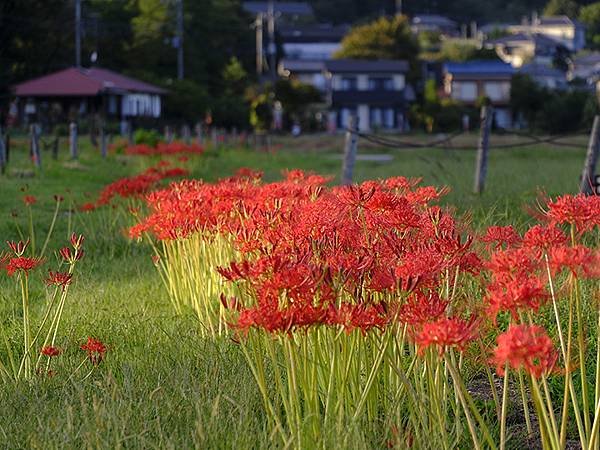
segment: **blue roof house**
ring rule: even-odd
[[[443,71],[444,92],[449,98],[470,106],[475,106],[480,98],[487,97],[494,107],[496,125],[505,128],[510,128],[512,124],[512,115],[509,107],[510,99],[510,89],[512,76],[517,72],[511,65],[500,61],[488,60],[470,61],[462,63],[445,63]]]

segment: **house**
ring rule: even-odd
[[[278,67],[278,73],[280,77],[299,81],[303,83],[311,85],[323,92],[325,91],[327,87],[325,75],[325,61],[321,60],[297,59],[291,59],[285,58],[280,61]]]
[[[330,129],[347,127],[351,114],[359,119],[359,130],[364,131],[369,131],[374,129],[403,130],[405,126],[405,120],[409,90],[406,84],[406,74],[409,69],[409,65],[406,61],[396,60],[368,60],[340,59],[325,61],[325,73],[328,89],[328,101],[330,109]]]
[[[600,52],[593,52],[588,54],[578,56],[576,55],[571,61],[569,65],[568,77],[569,81],[577,79],[584,80],[589,83],[593,82],[600,74]]]
[[[554,90],[562,90],[567,88],[567,80],[566,75],[563,71],[543,64],[535,63],[527,64],[521,67],[519,73],[527,75],[539,85],[546,88]]]
[[[428,14],[420,14],[412,17],[411,22],[411,29],[415,34],[419,34],[423,32],[427,32],[438,33],[445,36],[456,37],[459,35],[459,31],[457,23],[446,17],[440,15]]]
[[[327,25],[306,25],[302,26],[283,26],[278,29],[278,33],[285,58],[291,59],[324,60],[330,59],[336,51],[340,49],[342,40],[349,30],[350,27],[346,25],[337,26]]]
[[[514,34],[524,33],[525,34],[541,34],[558,42],[572,52],[577,52],[585,47],[585,27],[581,22],[563,15],[557,16],[538,17],[534,15],[530,23],[526,23],[519,25],[509,25],[506,29],[509,33]]]
[[[469,106],[475,106],[481,98],[487,97],[494,106],[495,123],[499,126],[506,128],[512,126],[511,114],[509,109],[511,80],[515,70],[511,65],[500,61],[471,61],[462,63],[446,63],[443,72],[444,93],[450,98]]]
[[[105,69],[96,67],[92,68],[72,67],[18,84],[13,87],[17,100],[20,119],[35,118],[42,121],[49,116],[59,119],[96,113],[115,118],[123,119],[138,117],[158,118],[161,114],[161,97],[168,92],[151,84]]]
[[[513,67],[518,68],[529,62],[535,62],[540,64],[551,65],[556,55],[564,48],[563,44],[540,33],[519,33],[509,35],[493,40],[487,42],[486,47],[495,49],[498,56],[503,61],[512,65]]]

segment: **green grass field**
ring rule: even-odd
[[[60,346],[68,350],[56,369],[66,372],[82,358],[78,347],[90,334],[108,344],[107,358],[88,380],[56,378],[0,387],[0,448],[107,448],[273,448],[263,411],[260,395],[240,349],[231,340],[201,340],[194,315],[175,316],[152,263],[148,246],[126,240],[117,220],[115,227],[106,220],[110,213],[99,211],[74,217],[74,229],[87,235],[86,253],[69,298],[70,304],[62,325]],[[522,206],[533,203],[541,189],[551,196],[575,192],[586,151],[557,148],[532,148],[491,152],[486,192],[479,196],[471,194],[476,152],[453,150],[387,150],[361,145],[359,152],[390,153],[394,160],[384,163],[358,161],[354,178],[361,180],[400,175],[423,178],[425,184],[446,185],[453,189],[445,201],[463,213],[472,213],[475,228],[492,223],[526,223],[529,219]],[[84,144],[79,163],[69,162],[64,142],[58,162],[43,154],[43,171],[23,178],[32,168],[27,157],[25,141],[16,141],[6,176],[0,176],[0,241],[19,239],[17,225],[25,230],[27,221],[22,188],[39,199],[33,210],[39,240],[51,221],[54,193],[81,204],[114,179],[139,172],[152,163],[142,157],[111,156],[104,161],[90,146]],[[342,137],[323,142],[317,139],[279,140],[283,148],[273,153],[226,149],[214,150],[188,161],[194,177],[213,180],[230,175],[241,166],[264,170],[266,180],[278,179],[281,169],[298,168],[340,177]],[[0,324],[13,342],[19,342],[20,297],[13,278],[0,275]],[[62,212],[50,248],[55,251],[66,242],[68,215]],[[35,281],[33,303],[43,300],[42,282]],[[42,269],[31,278],[42,278]],[[477,136],[470,136],[468,143],[474,143]]]

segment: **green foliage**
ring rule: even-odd
[[[419,43],[411,31],[407,16],[396,16],[392,18],[382,17],[367,24],[354,27],[342,40],[340,49],[334,56],[338,58],[377,59],[391,59],[406,60],[414,64],[419,51]]]
[[[258,131],[265,131],[269,129],[273,118],[272,111],[272,101],[270,101],[268,94],[263,93],[257,96],[252,102],[250,106],[250,123],[253,128]]]
[[[310,85],[296,81],[286,80],[278,80],[275,84],[273,88],[275,100],[280,101],[284,112],[284,119],[286,123],[290,124],[295,121],[299,121],[307,126],[310,121],[309,112],[310,105],[321,102],[322,98],[321,94],[317,89]],[[309,128],[305,126],[302,128]]]
[[[588,46],[595,49],[600,49],[600,2],[596,2],[581,8],[579,18],[586,26],[586,38]]]
[[[194,81],[190,80],[171,80],[171,83],[165,86],[169,91],[169,95],[165,96],[163,108],[165,116],[175,118],[181,120],[196,121],[202,118],[211,105],[210,97],[205,87]]]
[[[570,17],[577,17],[579,11],[580,5],[577,1],[573,0],[550,0],[544,9],[544,15],[551,16],[562,15],[566,15]]]
[[[586,91],[555,91],[541,87],[527,75],[515,75],[512,80],[511,87],[511,109],[515,115],[523,117],[531,129],[552,133],[563,133],[576,131],[590,124],[597,107],[597,101],[594,97],[590,97]]]
[[[480,43],[478,41],[458,39],[448,39],[443,42],[439,54],[436,55],[438,60],[443,61],[464,62],[474,60],[497,60],[498,57],[494,49],[482,48]]]
[[[161,135],[158,131],[151,129],[147,129],[139,128],[134,133],[134,140],[135,144],[145,144],[151,147],[155,147],[161,139]]]

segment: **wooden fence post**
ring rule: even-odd
[[[351,115],[349,121],[345,137],[344,156],[342,170],[342,180],[341,178],[342,185],[348,185],[352,184],[353,178],[353,171],[355,165],[358,141],[358,127],[359,121],[358,117]]]
[[[580,182],[580,193],[590,195],[594,193],[594,182],[595,170],[598,158],[599,152],[600,116],[596,115],[593,122],[593,126],[590,134],[586,158]]]
[[[191,142],[191,132],[190,128],[188,124],[184,124],[181,131],[182,139],[183,140],[185,144],[189,145]]]
[[[203,134],[202,125],[199,121],[195,126],[196,144],[201,146],[203,143]]]
[[[7,163],[6,150],[4,133],[2,128],[0,125],[0,174],[4,174],[6,170]]]
[[[131,119],[127,121],[128,143],[131,146],[135,144],[134,135],[134,130],[133,119]]]
[[[69,128],[69,137],[70,155],[72,159],[76,160],[78,157],[78,130],[77,123],[71,121]]]
[[[37,123],[33,123],[30,127],[30,136],[31,156],[34,164],[37,168],[41,168],[41,159],[40,144],[39,140],[40,136],[40,131],[41,133],[40,127]]]
[[[166,125],[164,129],[164,134],[165,142],[167,143],[171,143],[173,140],[172,131],[170,126],[168,125]]]
[[[481,111],[480,134],[478,145],[477,157],[475,170],[474,193],[479,194],[484,191],[485,182],[487,171],[489,147],[489,137],[493,120],[493,108],[490,106],[482,106]]]
[[[54,141],[53,141],[51,150],[52,154],[52,158],[56,161],[58,157],[59,145],[60,138],[59,135],[56,135]]]
[[[100,147],[102,159],[107,157],[107,137],[106,133],[105,124],[101,122],[100,129]]]

